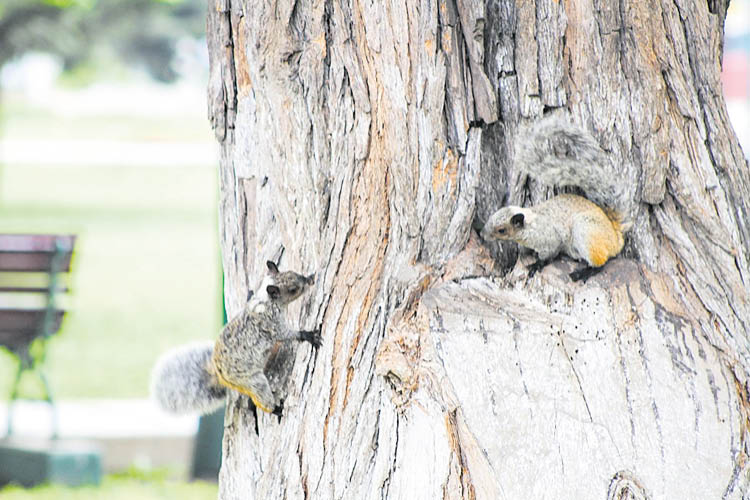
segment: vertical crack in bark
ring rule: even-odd
[[[730,479],[726,489],[722,496],[722,500],[726,500],[733,491],[737,484],[739,477],[741,471],[744,467],[739,460],[735,460],[734,465]],[[743,493],[743,498],[745,498],[744,491]]]
[[[718,397],[719,389],[716,383],[715,375],[711,371],[707,371],[707,381],[711,392],[713,397],[716,413],[716,421],[722,421],[720,414],[720,410]]]
[[[633,328],[637,335],[637,339],[639,351],[639,358],[645,374],[651,400],[651,407],[658,439],[659,449],[662,465],[666,463],[663,433],[661,422],[660,414],[654,393],[654,386],[653,377],[646,353],[645,342],[643,336],[643,332],[640,326],[640,317],[637,313],[637,310],[633,310],[636,314],[633,324]],[[627,288],[627,294],[631,304],[636,303],[630,289],[630,285]],[[664,467],[662,467],[662,483],[666,482]]]
[[[748,447],[747,437],[750,432],[750,400],[748,396],[748,387],[741,382],[736,376],[734,371],[731,366],[727,366],[727,371],[732,375],[733,379],[734,389],[739,398],[738,405],[738,410],[740,418],[739,427],[740,445],[733,452],[732,460],[734,464],[731,476],[721,500],[725,500],[733,492],[737,485],[741,472],[747,465],[749,459],[747,445]],[[732,448],[734,448],[734,434],[732,434]],[[743,491],[743,499],[746,492]],[[730,417],[731,415],[731,406],[730,408]]]
[[[310,498],[308,484],[308,479],[307,475],[304,471],[303,465],[304,457],[304,453],[303,448],[299,442],[296,450],[298,458],[300,480],[304,499]]]
[[[625,95],[625,99],[629,102],[633,102],[633,85],[630,79],[640,80],[638,71],[630,71],[626,70],[625,66],[628,50],[628,38],[637,51],[637,42],[633,39],[632,29],[627,25],[626,16],[625,0],[619,0],[618,9],[620,17],[620,29],[617,36],[618,40],[618,47],[617,58],[624,85],[622,89]],[[635,136],[635,130],[632,113],[625,113],[631,135],[628,139],[630,143],[630,147],[642,158],[639,153],[641,145]],[[637,86],[642,88],[644,86],[642,81],[637,81]],[[637,68],[637,64],[632,65]]]
[[[449,441],[449,445],[458,462],[461,485],[461,497],[470,500],[476,500],[476,493],[464,452],[462,448],[458,427],[457,414],[458,410],[454,409],[445,414],[445,423]]]
[[[220,54],[220,59],[215,61],[217,74],[221,91],[218,93],[215,85],[211,85],[214,104],[217,99],[221,99],[222,103],[221,112],[213,107],[212,120],[217,140],[223,144],[228,140],[232,143],[237,106],[237,84],[236,80],[234,28],[232,20],[233,5],[231,0],[217,0],[216,12],[212,12],[209,16],[209,28],[211,23],[212,15],[216,16],[217,29],[208,29],[208,33],[215,35],[218,39],[213,40],[214,44],[219,44],[224,50],[210,50],[210,54]],[[209,6],[209,12],[213,11]],[[215,38],[211,36],[209,41]],[[218,111],[219,117],[215,117]]]
[[[299,16],[299,0],[292,0],[292,8],[291,6],[289,17],[287,21],[287,25],[291,28],[296,28],[298,16]]]
[[[389,495],[392,477],[397,472],[397,462],[399,447],[399,432],[400,420],[397,416],[396,420],[396,424],[394,440],[395,442],[393,450],[393,456],[389,470],[381,485],[381,498],[384,500],[390,499],[390,495]]]
[[[585,406],[590,422],[593,423],[593,419],[588,402],[586,398],[585,392],[582,385],[580,376],[576,368],[571,356],[569,354],[566,346],[564,337],[558,331],[558,335],[560,340],[559,344],[562,350],[566,361],[569,365],[573,373],[578,385],[580,394]]]
[[[248,208],[248,204],[247,200],[248,196],[247,190],[255,188],[256,183],[249,180],[236,178],[237,185],[235,187],[235,192],[239,193],[236,209],[238,211],[236,220],[244,222],[240,224],[240,234],[242,241],[241,249],[238,253],[242,259],[236,263],[237,269],[243,269],[245,276],[249,276],[249,269],[247,269],[248,261],[248,248],[256,248],[255,241],[249,241],[248,232],[248,223],[247,216],[250,212]],[[247,287],[246,294],[249,298],[250,290],[251,286],[247,280],[245,280]]]
[[[558,448],[558,454],[560,459],[561,471],[561,475],[564,477],[566,473],[565,470],[565,461],[562,452],[561,442],[558,438],[557,440]],[[557,421],[555,421],[555,431],[558,431],[557,430]],[[558,436],[556,432],[555,435]]]
[[[516,363],[518,367],[520,376],[522,383],[524,394],[530,398],[524,374],[522,361],[521,362],[518,344],[518,336],[521,331],[521,327],[518,321],[514,319],[513,324],[513,343],[517,361]]]
[[[663,305],[656,301],[653,290],[651,286],[648,294],[655,308],[654,318],[664,334],[665,345],[670,353],[672,365],[675,372],[684,375],[686,393],[693,405],[694,416],[693,420],[694,438],[694,449],[698,450],[698,442],[701,408],[698,399],[695,380],[698,373],[693,367],[688,365],[681,359],[682,355],[680,347],[672,343],[667,335],[670,328],[678,344],[681,338],[686,355],[690,362],[694,364],[695,360],[690,349],[684,332],[685,328],[694,330],[701,327],[689,323],[683,318],[666,309]],[[650,283],[644,280],[647,287]]]
[[[723,495],[722,499],[726,498],[736,485],[740,472],[744,467],[747,461],[742,445],[747,431],[746,422],[743,413],[743,405],[742,394],[743,390],[741,384],[737,384],[737,379],[731,367],[727,362],[726,370],[720,370],[725,383],[726,390],[728,395],[733,392],[738,395],[739,399],[737,409],[741,420],[738,427],[737,432],[733,431],[734,424],[733,419],[733,403],[732,398],[727,397],[727,419],[730,429],[730,447],[729,452],[733,467],[729,482]],[[737,433],[740,438],[740,443],[738,444],[734,438]],[[727,371],[732,377],[731,383],[727,375]]]
[[[321,83],[322,87],[326,91],[322,93],[322,109],[329,111],[327,90],[331,87],[324,84],[330,80],[331,68],[331,49],[333,42],[333,29],[332,22],[334,11],[333,0],[325,0],[323,15],[323,22],[325,46],[325,54],[323,60],[324,75]],[[349,86],[349,82],[348,73],[345,66],[343,69],[343,76],[346,80],[346,85],[342,85],[342,94],[345,88],[349,90],[353,103],[354,97]],[[328,111],[324,115],[324,119],[327,127],[329,126]]]
[[[207,43],[209,54],[208,111],[209,119],[218,143],[223,144],[226,134],[226,113],[221,76],[221,52],[216,47],[221,45],[222,38],[221,34],[222,18],[219,4],[214,5],[209,1],[207,12]]]
[[[459,118],[456,114],[457,103],[463,97],[467,101],[471,100],[464,73],[465,65],[461,56],[454,53],[457,48],[463,50],[463,45],[454,41],[461,38],[460,21],[458,17],[456,0],[449,0],[439,5],[437,28],[436,33],[437,53],[443,53],[443,60],[446,67],[444,86],[443,125],[448,132],[447,144],[456,148],[460,145],[461,129],[466,123],[459,123]],[[454,92],[451,84],[456,84],[460,87]],[[466,121],[465,113],[462,118]],[[464,107],[463,112],[468,111]]]
[[[534,37],[536,45],[536,67],[537,89],[537,96],[544,107],[545,104],[543,100],[541,69],[541,59],[539,55],[540,51],[540,32],[539,28],[540,24],[540,18],[539,20],[540,13],[539,0],[535,0],[534,4],[535,8],[534,17],[535,24],[534,31]]]

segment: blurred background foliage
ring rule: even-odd
[[[109,59],[118,59],[128,65],[141,66],[157,81],[172,82],[179,76],[174,64],[177,40],[186,37],[201,38],[205,31],[206,0],[4,0],[0,5],[0,65],[29,52],[45,52],[59,57],[65,70],[69,71],[85,66],[91,67]]]

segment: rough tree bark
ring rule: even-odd
[[[316,355],[305,346],[299,350],[282,421],[249,411],[245,398],[229,398],[220,489],[220,498],[403,498],[738,499],[750,496],[748,375],[750,367],[749,321],[750,174],[728,120],[719,80],[725,1],[518,0],[270,1],[210,0],[208,31],[211,66],[209,112],[221,149],[221,231],[228,312],[235,315],[263,273],[263,261],[281,257],[282,268],[319,273],[315,290],[292,310],[292,321],[307,329],[321,324],[325,343]],[[554,107],[566,107],[620,163],[623,181],[630,184],[640,207],[623,255],[586,284],[571,283],[566,274],[574,265],[564,258],[530,280],[514,246],[491,248],[479,242],[470,225],[507,202],[531,203],[551,194],[515,171],[507,155],[519,123]]]

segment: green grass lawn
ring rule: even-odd
[[[74,139],[158,142],[204,142],[213,140],[213,133],[204,112],[205,104],[199,104],[197,113],[191,108],[191,114],[177,115],[156,115],[146,118],[139,116],[127,116],[111,112],[107,113],[53,114],[48,109],[28,103],[22,96],[12,92],[6,92],[1,96],[0,109],[3,119],[1,132],[4,139],[33,139],[56,140]]]
[[[220,309],[220,267],[217,238],[217,181],[215,167],[78,167],[35,165],[4,165],[0,171],[0,232],[32,232],[75,233],[79,236],[74,257],[69,313],[60,332],[49,342],[48,365],[49,379],[58,398],[126,398],[147,396],[149,371],[158,354],[168,347],[195,339],[213,338],[218,333]],[[15,365],[10,355],[0,349],[0,395],[7,394]],[[26,376],[23,387],[28,396],[38,393],[38,381]]]
[[[0,497],[4,500],[129,500],[133,499],[142,500],[197,500],[216,499],[218,492],[218,488],[216,484],[203,481],[197,481],[190,483],[169,480],[159,471],[151,472],[144,474],[130,471],[123,474],[105,476],[101,484],[97,486],[69,487],[57,485],[44,485],[28,489],[15,486],[8,486],[0,490]]]

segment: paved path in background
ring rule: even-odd
[[[210,142],[185,143],[141,142],[127,142],[92,140],[88,141],[72,140],[0,140],[0,164],[27,164],[73,166],[155,166],[160,167],[201,166],[214,167],[218,165],[219,153],[218,144]]]
[[[57,402],[59,433],[61,437],[81,438],[148,437],[164,436],[175,437],[191,437],[197,431],[198,415],[174,416],[158,409],[152,401],[147,399],[103,400],[65,400]],[[47,403],[21,400],[14,405],[14,433],[47,436],[50,430],[51,414]],[[0,437],[5,436],[8,405],[4,401],[0,406]]]
[[[144,468],[181,465],[187,472],[191,462],[193,451],[193,441],[198,425],[198,415],[182,416],[173,416],[158,409],[151,400],[66,400],[57,402],[59,439],[92,442],[100,451],[103,470],[108,473],[124,470],[134,464]],[[51,413],[46,403],[27,401],[19,401],[14,407],[14,438],[21,443],[30,443],[49,438],[51,430]],[[6,433],[7,404],[3,402],[0,406],[0,440]]]

